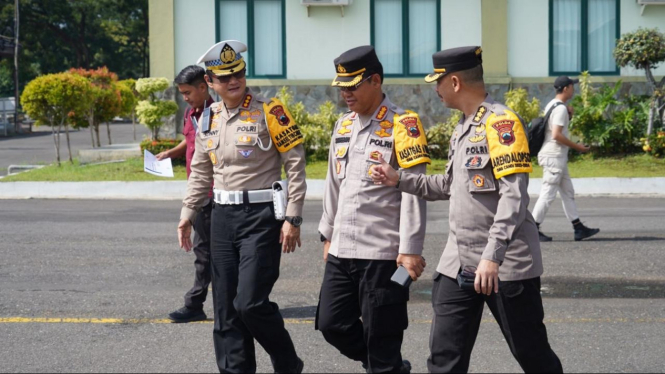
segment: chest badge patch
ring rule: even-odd
[[[413,138],[418,138],[420,135],[420,131],[418,127],[418,119],[415,117],[407,117],[400,120],[400,123],[406,127],[407,132],[408,136],[412,137]]]
[[[469,158],[465,165],[468,168],[474,168],[479,167],[482,163],[482,158],[479,156],[475,156],[470,158]]]
[[[240,119],[242,122],[251,123],[257,123],[261,116],[261,112],[258,110],[251,111],[247,110],[242,110],[240,113]]]
[[[475,135],[468,138],[471,143],[477,143],[482,141],[486,138],[485,131],[486,127],[484,123],[475,129]]]
[[[216,154],[212,151],[208,153],[211,161],[213,165],[217,165],[217,159]]]
[[[378,131],[375,131],[375,134],[382,138],[385,137],[390,137],[392,134],[393,123],[389,121],[385,120],[380,122],[379,125],[382,128]]]
[[[485,186],[485,178],[482,176],[478,174],[473,177],[473,182],[476,187],[481,188]]]
[[[339,174],[340,174],[342,165],[340,161],[338,159],[336,162],[336,173]]]
[[[237,151],[245,158],[248,158],[253,152],[253,150],[251,149],[249,150],[241,150]]]
[[[347,147],[341,147],[337,150],[336,155],[339,158],[341,158],[345,156],[347,151]]]
[[[282,126],[288,126],[290,122],[289,118],[286,114],[282,106],[281,105],[277,105],[270,110],[270,114],[274,115]]]
[[[252,139],[250,136],[246,135],[241,135],[240,137],[239,135],[238,142],[241,143],[249,143],[253,140]]]
[[[499,133],[499,140],[500,144],[507,146],[512,145],[515,141],[515,137],[513,129],[515,122],[511,120],[504,120],[496,123],[491,126]]]
[[[379,157],[383,155],[378,151],[373,151],[372,153],[371,151],[369,158],[374,161],[379,161]]]
[[[345,135],[352,132],[353,131],[347,128],[353,124],[353,121],[349,120],[346,120],[342,122],[341,127],[338,131],[338,134],[341,135]]]
[[[207,142],[207,148],[211,148],[213,147],[213,143],[212,139],[209,139]]]

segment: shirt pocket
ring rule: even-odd
[[[365,170],[362,177],[362,181],[372,181],[370,174],[370,168],[374,165],[380,164],[379,157],[380,155],[389,164],[391,164],[393,157],[393,147],[394,145],[392,137],[388,138],[382,138],[370,136],[365,150],[364,158]]]
[[[468,179],[468,188],[470,193],[483,193],[496,191],[496,183],[491,169],[490,156],[488,155],[476,155],[465,158],[461,167],[467,171]]]
[[[338,179],[343,180],[346,176],[346,171],[348,156],[349,143],[344,143],[340,144],[336,144],[334,150],[335,154],[334,155],[335,171]]]
[[[258,124],[243,124],[237,126],[233,135],[233,142],[234,152],[233,159],[241,163],[255,160],[257,156],[258,147],[256,146],[258,142]]]

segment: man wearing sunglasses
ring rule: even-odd
[[[206,82],[223,100],[210,106],[201,118],[186,196],[183,202],[178,232],[180,246],[188,251],[192,245],[190,238],[192,223],[205,202],[210,185],[214,181],[211,233],[211,261],[215,320],[213,338],[218,368],[222,372],[256,373],[254,338],[270,356],[276,373],[301,373],[304,365],[298,357],[277,305],[269,300],[269,294],[278,278],[281,253],[292,253],[300,243],[300,224],[306,188],[305,179],[305,157],[300,130],[284,105],[276,99],[267,99],[246,88],[245,65],[241,52],[247,51],[246,45],[233,39],[215,44],[197,62],[206,64]],[[281,179],[282,165],[288,178],[288,204],[285,211],[286,221],[278,220],[277,207],[273,202],[273,184]]]
[[[372,46],[361,46],[343,53],[334,62],[337,74],[331,86],[337,87],[350,110],[337,121],[332,136],[323,205],[324,211],[319,226],[324,248],[325,270],[317,313],[316,327],[328,342],[349,358],[360,362],[368,372],[410,372],[410,363],[402,359],[401,348],[404,331],[408,326],[407,303],[410,290],[390,281],[400,264],[405,267],[413,280],[417,280],[426,265],[422,253],[425,234],[426,208],[425,201],[412,195],[403,194],[394,188],[374,185],[369,173],[371,166],[377,164],[382,157],[396,167],[400,166],[405,174],[423,174],[430,160],[424,130],[417,114],[403,109],[392,103],[382,90],[383,68]]]
[[[468,371],[470,359],[483,314],[483,305],[487,304],[502,331],[512,353],[525,372],[562,373],[561,362],[549,345],[540,290],[540,280],[543,270],[538,231],[534,220],[528,210],[529,198],[527,191],[531,161],[525,128],[521,119],[506,106],[493,100],[486,92],[483,76],[481,47],[469,46],[440,51],[433,55],[434,72],[424,79],[429,83],[436,82],[436,92],[447,107],[461,110],[464,114],[451,139],[448,164],[444,175],[414,175],[395,171],[385,160],[371,171],[377,185],[397,186],[398,190],[414,194],[428,200],[450,200],[449,237],[435,273],[432,291],[433,316],[430,337],[430,356],[428,360],[428,371],[434,373],[464,373]]]

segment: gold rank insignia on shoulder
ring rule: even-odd
[[[249,108],[252,99],[252,95],[249,94],[245,96],[242,106],[244,108]]]
[[[487,108],[484,106],[480,106],[477,111],[474,117],[474,122],[479,122],[483,117],[487,111]]]

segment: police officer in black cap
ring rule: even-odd
[[[373,169],[372,176],[376,183],[391,186],[428,200],[450,200],[449,237],[435,274],[432,292],[434,314],[432,322],[428,370],[433,373],[466,372],[483,313],[483,306],[487,304],[500,327],[513,355],[525,372],[562,372],[561,362],[550,347],[543,319],[544,313],[540,290],[540,280],[543,270],[538,231],[534,220],[528,210],[529,200],[527,185],[532,167],[525,128],[519,116],[503,104],[494,101],[487,93],[484,85],[481,47],[473,46],[446,50],[433,54],[434,72],[424,79],[428,82],[436,82],[436,91],[445,105],[463,112],[464,116],[458,124],[450,143],[449,160],[445,174],[428,176],[398,173],[385,163]]]
[[[421,275],[426,264],[421,255],[425,236],[426,202],[413,195],[403,193],[394,188],[374,185],[368,171],[382,159],[406,173],[424,174],[429,158],[425,133],[417,114],[403,109],[392,103],[382,90],[383,69],[372,46],[361,46],[346,52],[333,61],[337,74],[331,85],[339,89],[350,110],[338,120],[333,130],[323,204],[324,210],[319,226],[324,244],[325,273],[321,289],[316,325],[328,342],[349,358],[361,362],[367,372],[410,372],[410,362],[402,360],[401,349],[404,332],[408,325],[407,304],[410,290],[390,281],[399,264],[406,269],[414,281]]]

